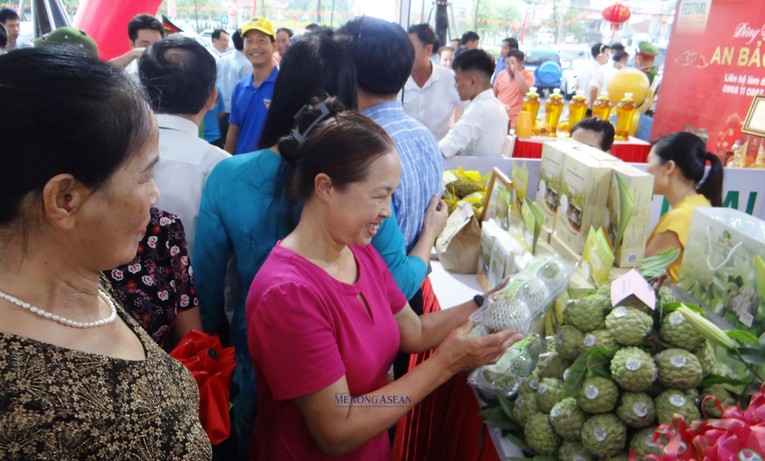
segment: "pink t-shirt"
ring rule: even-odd
[[[398,288],[380,256],[372,246],[351,246],[358,268],[358,280],[353,284],[342,283],[305,258],[277,244],[257,274],[250,289],[246,304],[248,342],[256,373],[258,398],[258,410],[254,431],[252,458],[260,461],[283,460],[342,460],[387,461],[392,457],[387,433],[383,433],[348,455],[338,458],[324,455],[313,441],[297,408],[290,400],[322,390],[345,375],[351,396],[359,396],[384,387],[387,372],[399,349],[399,331],[394,315],[406,305],[407,300]],[[368,309],[359,299],[360,295],[367,301]]]
[[[509,119],[512,127],[515,127],[515,122],[521,110],[522,100],[525,94],[521,93],[517,85],[514,80],[510,78],[510,73],[506,70],[502,70],[495,80],[494,87],[498,99],[506,106]],[[521,77],[529,87],[533,86],[535,82],[533,73],[525,69],[521,69]]]

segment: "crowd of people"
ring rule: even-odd
[[[457,373],[496,361],[520,335],[508,330],[482,337],[469,336],[469,317],[491,291],[447,310],[431,312],[425,304],[433,292],[427,276],[431,248],[447,222],[446,204],[440,199],[445,158],[456,154],[498,156],[514,116],[500,98],[517,98],[533,85],[516,42],[509,38],[501,65],[479,47],[479,35],[467,32],[459,43],[437,49],[434,32],[426,23],[404,28],[384,20],[361,16],[334,30],[318,26],[300,36],[257,16],[232,33],[217,29],[211,37],[213,52],[187,36],[169,36],[163,24],[150,15],[137,15],[127,26],[130,51],[107,62],[98,58],[98,45],[83,31],[64,27],[39,38],[34,47],[16,49],[13,18],[4,12],[0,17],[8,32],[7,52],[0,56],[0,99],[18,110],[0,114],[4,135],[0,181],[0,453],[4,459],[307,459],[388,460],[391,451],[387,430],[426,396]],[[722,171],[703,176],[705,150],[682,136],[660,140],[652,151],[648,168],[657,178],[655,192],[667,195],[675,211],[649,239],[650,251],[684,244],[682,221],[689,207],[717,205]],[[213,450],[198,419],[198,391],[189,371],[165,353],[192,329],[204,329],[235,349],[237,365],[231,384],[231,437]],[[574,128],[574,137],[608,151],[614,130],[588,120]],[[366,407],[353,402],[407,396],[407,404]],[[436,350],[418,367],[408,370],[409,354]],[[342,395],[353,396],[352,402],[337,404]]]

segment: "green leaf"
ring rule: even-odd
[[[568,374],[564,382],[564,390],[566,395],[572,397],[576,396],[580,390],[586,377],[587,371],[587,363],[589,355],[585,353],[580,355],[569,368]]]
[[[738,349],[738,350],[742,357],[747,363],[754,364],[765,364],[765,353],[762,349],[742,347]]]
[[[526,443],[524,439],[514,434],[510,433],[503,436],[508,439],[511,443],[517,447],[525,453],[533,453],[533,451]],[[517,459],[528,459],[526,458],[514,458]]]
[[[720,376],[714,375],[707,375],[707,377],[701,382],[700,386],[704,388],[717,384],[728,384],[732,386],[740,386],[749,384],[749,381],[740,380],[738,379]]]
[[[763,333],[759,338],[759,344],[765,346],[765,333]]]
[[[587,356],[586,368],[591,375],[599,376],[609,378],[611,377],[609,369],[610,367],[610,362],[614,352],[601,346],[594,346],[587,350],[586,354]]]
[[[500,404],[500,407],[504,412],[508,418],[512,418],[512,411],[514,406],[514,402],[510,401],[508,398],[501,394],[497,394],[498,399]]]
[[[742,330],[729,330],[725,333],[733,339],[738,340],[744,343],[748,343],[757,344],[758,340],[757,336],[752,333],[748,331]]]
[[[501,407],[491,407],[481,411],[480,414],[485,423],[494,427],[510,431],[516,431],[520,430],[520,426],[514,422],[510,420]]]
[[[555,457],[550,456],[536,455],[538,456],[534,456],[533,461],[557,461],[557,458]]]

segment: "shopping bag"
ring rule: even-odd
[[[471,205],[465,202],[459,202],[456,209],[451,213],[447,220],[446,226],[435,242],[435,247],[439,261],[447,271],[455,273],[475,273],[477,266],[480,249],[481,230]]]
[[[209,335],[200,331],[192,329],[170,353],[172,357],[181,362],[193,375],[198,385],[200,399],[199,404],[200,420],[210,440],[213,445],[219,444],[228,438],[230,434],[230,421],[229,410],[231,378],[236,365],[234,347],[223,348],[218,337]]]
[[[683,289],[738,329],[747,329],[758,335],[765,333],[765,221],[730,208],[697,208],[694,212],[680,270],[679,283]]]

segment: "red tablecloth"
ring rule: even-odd
[[[398,461],[500,461],[497,452],[485,427],[482,423],[479,413],[480,409],[474,394],[467,384],[466,373],[459,373],[440,387],[402,418],[397,426],[394,444],[394,459]],[[422,288],[424,312],[428,313],[441,310],[440,305],[432,289],[429,279],[425,278]],[[421,354],[413,355],[410,364],[410,370],[430,356],[432,351]]]
[[[627,162],[636,163],[646,163],[650,148],[650,143],[631,137],[629,141],[615,141],[611,149],[611,154]],[[513,151],[512,157],[517,158],[541,158],[542,144],[554,138],[538,137],[533,137],[528,139],[516,139]]]

